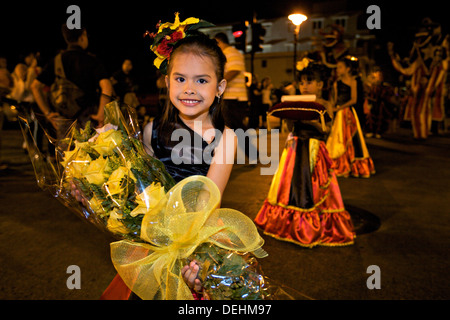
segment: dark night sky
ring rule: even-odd
[[[173,22],[175,11],[179,11],[181,20],[193,16],[218,24],[252,19],[254,10],[259,19],[275,18],[288,15],[296,10],[300,10],[307,15],[312,9],[312,3],[321,1],[266,0],[252,1],[237,0],[221,1],[157,1],[153,0],[141,1],[132,0],[120,1],[25,1],[10,0],[2,3],[0,14],[0,54],[8,58],[9,68],[15,65],[21,53],[39,50],[44,58],[53,56],[56,50],[66,47],[59,30],[61,25],[70,16],[65,11],[70,4],[80,5],[82,26],[87,27],[90,38],[89,50],[102,58],[112,71],[119,67],[124,57],[128,56],[134,59],[144,69],[152,67],[153,56],[149,51],[149,40],[141,37],[146,30],[153,31],[158,20]],[[447,10],[435,0],[430,0],[422,4],[415,1],[385,1],[347,0],[347,9],[365,12],[368,5],[377,4],[381,8],[382,29],[374,32],[380,42],[393,41],[408,50],[412,47],[410,41],[423,18],[427,16],[442,24],[444,31],[448,32],[447,20],[445,14]]]

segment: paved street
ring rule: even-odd
[[[270,255],[260,261],[265,274],[276,282],[294,288],[302,299],[361,299],[365,300],[390,299],[450,299],[450,193],[448,185],[450,174],[450,137],[430,137],[426,142],[414,142],[408,129],[402,129],[382,139],[366,139],[378,173],[369,179],[340,178],[339,182],[345,205],[351,214],[358,234],[354,245],[346,247],[318,247],[309,249],[263,236],[266,241],[264,248]],[[98,299],[115,274],[109,255],[109,243],[112,239],[86,223],[37,186],[30,160],[21,148],[22,140],[20,129],[11,128],[2,132],[2,156],[9,166],[0,172],[0,299]],[[235,165],[221,207],[237,209],[254,219],[266,196],[272,177],[260,174],[262,165]],[[66,269],[72,265],[80,266],[81,273],[81,289],[69,290],[65,283],[69,276]],[[368,289],[366,281],[371,275],[367,269],[374,265],[380,268],[381,289]],[[285,136],[281,135],[279,140],[284,141]]]

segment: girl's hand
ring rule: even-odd
[[[195,260],[194,260],[188,265],[184,266],[181,272],[184,280],[189,287],[190,288],[197,292],[201,292],[202,290],[202,286],[201,281],[196,277],[198,277],[199,267]]]
[[[286,143],[289,141],[294,139],[294,136],[292,132],[290,132],[287,137]]]
[[[71,195],[79,202],[80,202],[85,206],[87,205],[86,200],[82,197],[80,192],[76,187],[76,185],[72,182],[70,183],[71,191]]]
[[[94,114],[90,115],[90,118],[96,121],[97,121],[97,128],[100,128],[104,126],[104,116],[97,114]]]

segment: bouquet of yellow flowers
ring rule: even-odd
[[[163,164],[158,160],[147,154],[139,137],[139,132],[125,121],[117,103],[113,102],[105,107],[106,125],[99,129],[93,129],[88,122],[83,130],[73,126],[65,139],[58,144],[59,150],[62,157],[59,170],[61,176],[58,197],[63,203],[71,208],[78,207],[75,211],[102,229],[105,229],[117,237],[139,240],[140,236],[140,228],[142,217],[137,209],[142,202],[148,200],[145,204],[150,208],[152,204],[153,194],[167,191],[176,184],[173,179],[166,171]],[[84,200],[82,205],[75,203],[70,195],[74,188],[78,190]]]
[[[99,129],[92,128],[89,122],[83,129],[72,126],[65,138],[57,142],[57,164],[45,171],[37,149],[30,153],[39,185],[48,190],[67,207],[79,216],[115,237],[118,241],[111,243],[111,257],[116,270],[129,288],[142,299],[193,299],[193,294],[182,278],[181,269],[195,259],[201,268],[199,275],[206,294],[211,299],[270,299],[274,297],[272,288],[255,263],[257,258],[265,257],[267,253],[261,248],[264,242],[251,219],[236,210],[219,208],[220,192],[214,182],[203,176],[192,176],[176,184],[161,162],[146,153],[132,111],[127,122],[117,103],[113,102],[105,106],[105,126]],[[83,201],[77,201],[73,195],[74,188],[82,196]]]

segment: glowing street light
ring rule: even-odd
[[[298,37],[300,29],[300,25],[305,21],[307,20],[307,16],[304,15],[299,13],[295,13],[297,14],[292,14],[288,16],[288,19],[296,26],[294,36],[294,62],[293,71],[294,81],[296,81],[296,67],[297,53],[297,49]]]
[[[299,27],[301,24],[303,22],[307,20],[307,17],[305,15],[301,14],[292,14],[288,16],[288,18],[295,26]]]

